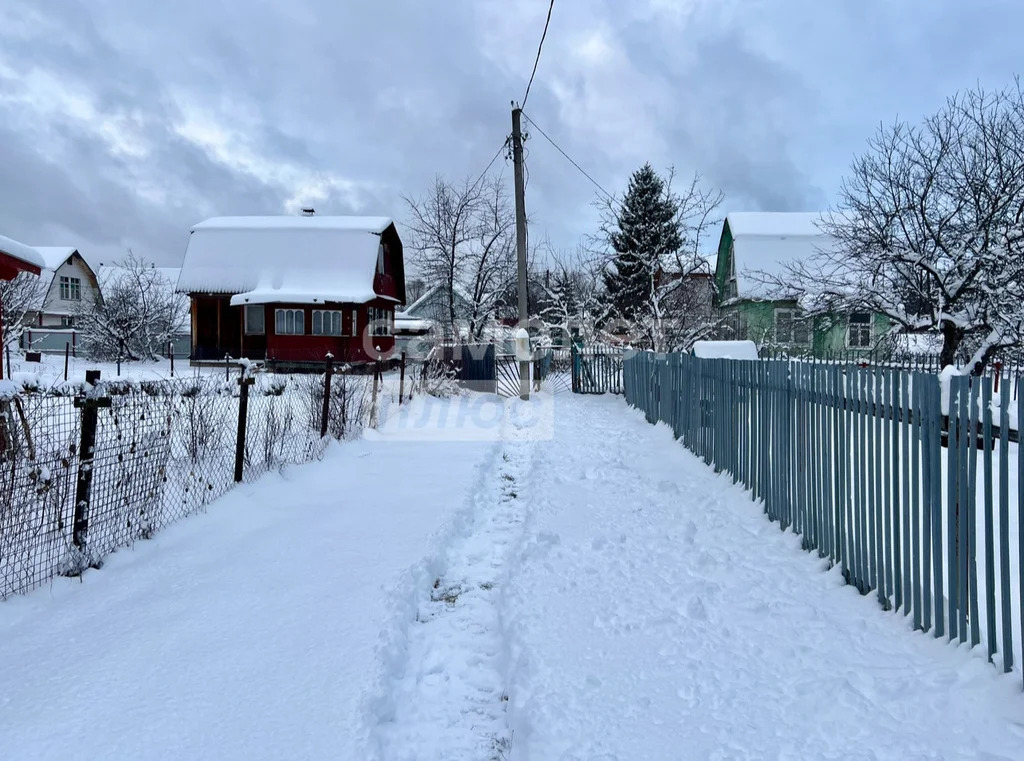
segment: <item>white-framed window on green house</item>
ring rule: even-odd
[[[809,321],[798,309],[774,309],[774,323],[775,341],[780,344],[801,346],[806,345],[810,342],[810,328]]]
[[[342,336],[342,313],[338,310],[314,310],[312,314],[312,335]]]
[[[865,349],[870,349],[872,345],[872,314],[864,312],[855,312],[848,315],[847,343],[848,348]]]
[[[275,315],[275,330],[278,335],[304,335],[304,312],[300,309],[277,309]]]
[[[66,301],[81,301],[81,279],[76,277],[64,276],[60,276],[59,281],[60,299]]]
[[[261,335],[265,334],[265,307],[261,304],[256,305],[245,305],[244,310],[244,324],[245,334],[250,335]]]

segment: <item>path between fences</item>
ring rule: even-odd
[[[998,676],[980,652],[926,638],[845,583],[840,571],[801,551],[799,538],[768,521],[749,495],[684,450],[665,426],[651,427],[619,398],[560,395],[551,407],[554,427],[530,429],[506,415],[498,441],[405,440],[388,426],[310,466],[228,495],[217,508],[172,528],[132,553],[115,553],[105,569],[7,603],[0,611],[0,636],[10,656],[0,661],[0,683],[12,685],[0,718],[0,733],[22,757],[124,757],[243,756],[249,758],[505,759],[762,758],[891,759],[976,758],[997,761],[1019,757],[1021,699],[1015,678]],[[338,500],[338,479],[359,499]],[[66,661],[69,641],[77,643],[72,667]],[[472,420],[452,409],[443,420]],[[50,678],[72,668],[70,681]]]

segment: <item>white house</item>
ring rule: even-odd
[[[40,277],[40,290],[36,309],[26,316],[26,327],[69,329],[74,327],[74,315],[99,297],[100,291],[97,275],[77,249],[69,247],[36,247],[45,264]]]

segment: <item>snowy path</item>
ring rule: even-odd
[[[505,659],[499,603],[510,552],[521,542],[525,507],[519,495],[531,461],[530,425],[522,428],[517,399],[507,404],[499,442],[492,447],[489,468],[465,510],[457,517],[440,557],[432,559],[432,573],[419,575],[411,590],[413,595],[387,649],[387,661],[396,665],[391,673],[385,673],[380,695],[371,705],[370,721],[378,722],[374,733],[376,758],[398,761],[416,761],[435,758],[453,761],[500,758],[509,747],[502,666]]]
[[[979,656],[911,632],[905,621],[842,585],[837,571],[823,572],[820,561],[799,550],[799,540],[770,524],[743,493],[684,451],[664,427],[654,428],[615,398],[571,398],[557,406],[555,440],[538,444],[528,492],[527,542],[506,591],[505,619],[519,658],[510,665],[507,683],[513,760],[752,759],[1024,759],[1024,704],[1017,675],[1002,677]]]

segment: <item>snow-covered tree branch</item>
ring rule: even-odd
[[[186,320],[187,304],[180,296],[174,293],[174,285],[154,266],[129,252],[124,260],[111,267],[104,268],[101,278],[101,299],[83,305],[75,320],[83,335],[83,347],[88,355],[97,359],[109,360],[119,358],[127,360],[155,359],[165,350],[170,340],[179,333]]]
[[[1019,84],[994,93],[976,89],[951,97],[942,109],[917,126],[902,122],[878,130],[865,154],[857,158],[842,186],[840,208],[824,217],[823,228],[836,242],[812,261],[790,267],[789,285],[799,284],[813,309],[834,309],[837,303],[884,312],[899,327],[910,332],[936,330],[942,337],[941,363],[948,364],[965,357],[976,373],[999,351],[1024,339],[1024,100]]]
[[[39,308],[43,300],[48,283],[44,279],[32,274],[21,272],[14,279],[7,281],[0,280],[0,303],[3,315],[3,333],[0,342],[0,351],[18,343],[24,329],[24,321],[27,314]]]

